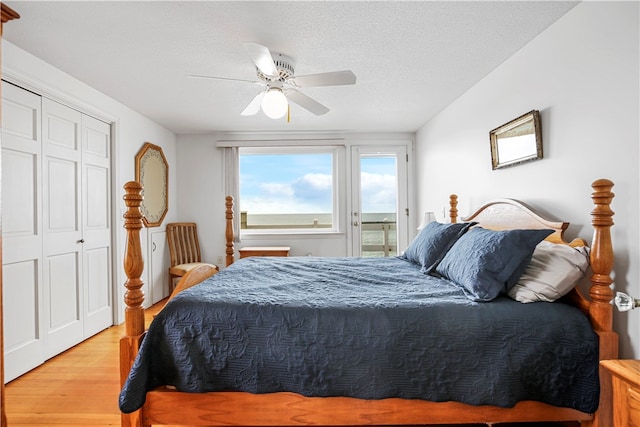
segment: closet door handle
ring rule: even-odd
[[[155,252],[156,250],[156,242],[153,242],[152,245],[152,251]]]
[[[81,239],[76,242],[80,244],[85,242],[85,240],[83,239]]]

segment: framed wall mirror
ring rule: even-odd
[[[168,210],[168,164],[161,147],[146,142],[137,154],[135,160],[135,180],[143,185],[143,200],[141,205],[141,209],[143,216],[143,221],[146,227],[153,227],[160,226]]]
[[[533,110],[495,129],[490,132],[490,138],[492,165],[493,170],[515,165],[543,158],[542,140],[539,111]]]

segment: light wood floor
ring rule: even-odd
[[[119,378],[119,340],[124,334],[124,325],[111,327],[48,361],[44,364],[7,384],[5,389],[6,395],[6,409],[9,427],[16,425],[43,426],[84,426],[89,427],[120,426],[120,414],[117,400],[120,389]],[[154,315],[164,305],[163,301],[145,311],[148,324]]]
[[[59,427],[66,426],[73,427],[82,426],[87,427],[120,426],[120,413],[118,408],[117,399],[120,390],[119,379],[119,339],[124,333],[124,325],[112,327],[48,361],[35,369],[7,384],[6,389],[6,408],[9,427],[16,426]],[[531,424],[526,423],[520,427],[574,427],[578,424],[568,423]],[[165,304],[163,300],[146,311],[146,318],[148,324],[156,312]],[[516,424],[502,424],[501,427],[517,427]]]

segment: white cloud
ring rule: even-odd
[[[294,191],[290,184],[278,183],[261,183],[259,186],[261,190],[262,190],[264,194],[273,195],[277,197],[290,198],[294,196]]]
[[[315,173],[306,174],[295,182],[294,185],[298,187],[308,187],[309,189],[318,190],[322,191],[331,190],[332,186],[332,177],[331,175]]]
[[[394,175],[384,174],[375,174],[364,172],[361,175],[361,192],[362,208],[363,212],[395,212],[396,206],[396,180]]]

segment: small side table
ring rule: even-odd
[[[613,426],[640,426],[640,360],[604,360],[599,363],[612,374],[613,398]]]
[[[288,257],[291,248],[288,246],[273,246],[271,247],[244,247],[239,249],[240,259],[254,256],[267,256],[284,257]]]

